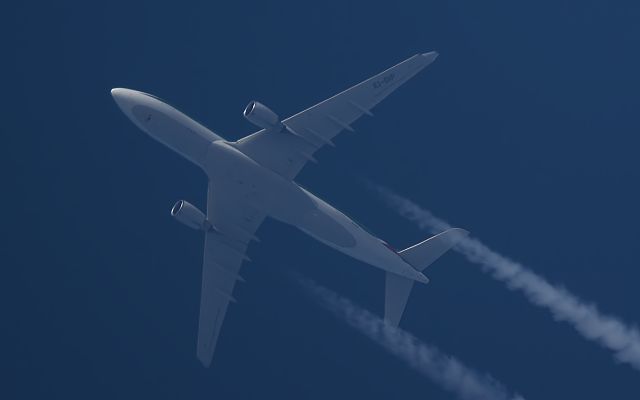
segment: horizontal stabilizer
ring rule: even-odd
[[[417,244],[399,252],[401,257],[419,271],[422,271],[455,245],[469,233],[465,229],[453,228],[445,231]]]
[[[399,252],[400,256],[417,270],[422,271],[455,245],[469,233],[465,230],[457,228],[452,228],[406,249]],[[385,279],[385,302],[384,319],[386,323],[396,327],[399,323],[407,303],[414,281],[387,271]]]

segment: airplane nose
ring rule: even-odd
[[[112,89],[111,90],[111,94],[114,99],[119,105],[123,101],[126,94],[127,89],[118,88],[114,88]]]
[[[122,96],[122,89],[120,88],[112,88],[110,92],[114,100],[115,100],[117,104]]]
[[[125,114],[131,118],[132,114],[131,113],[132,109],[136,103],[136,92],[129,89],[121,88],[111,88],[111,94],[114,100],[119,107]]]

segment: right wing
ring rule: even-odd
[[[203,268],[197,351],[197,356],[204,366],[210,365],[221,328],[229,303],[236,302],[232,294],[236,281],[244,281],[239,272],[242,262],[250,260],[246,255],[247,246],[251,240],[257,240],[254,234],[265,218],[265,214],[253,207],[247,200],[247,193],[235,193],[233,187],[226,190],[213,192],[213,183],[209,182],[207,205],[207,218],[214,228],[206,232]]]
[[[238,149],[260,164],[291,180],[295,177],[308,161],[315,161],[312,154],[325,144],[332,145],[331,139],[344,130],[352,131],[351,124],[365,114],[372,116],[371,109],[421,70],[433,62],[438,55],[435,51],[416,55],[338,94],[282,121],[287,130],[280,132],[262,130],[239,140],[234,144]]]

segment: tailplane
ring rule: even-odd
[[[399,252],[399,255],[409,264],[419,271],[422,271],[435,261],[468,234],[466,230],[458,228],[452,228],[421,242]]]
[[[422,271],[455,245],[469,233],[465,230],[457,228],[452,228],[397,253],[408,263],[418,271]],[[385,307],[384,318],[385,322],[393,326],[397,326],[400,321],[413,285],[414,281],[389,272],[387,272],[385,279]]]

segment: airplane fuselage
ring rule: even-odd
[[[212,182],[227,190],[236,191],[239,200],[265,211],[267,215],[279,221],[296,227],[308,235],[349,256],[386,271],[414,280],[429,282],[425,276],[406,262],[382,240],[372,235],[338,210],[300,186],[294,181],[285,178],[259,164],[236,148],[233,143],[225,140],[189,117],[155,97],[144,93],[126,89],[114,89],[112,93],[122,110],[136,125],[151,136],[202,168]]]
[[[425,281],[422,274],[407,263],[383,241],[370,234],[344,214],[323,200],[301,187],[294,181],[288,180],[258,164],[235,148],[232,143],[224,141],[215,141],[209,147],[205,171],[214,182],[225,182],[227,188],[236,186],[239,193],[245,193],[243,200],[250,204],[260,205],[261,209],[266,210],[269,216],[284,223],[294,226],[319,241],[347,255],[376,267],[414,280]]]

